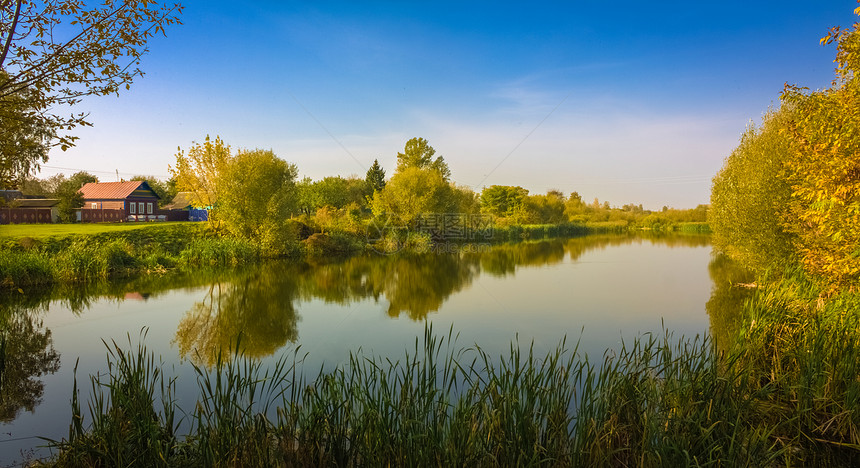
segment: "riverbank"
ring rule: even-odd
[[[405,251],[427,252],[440,242],[462,245],[467,242],[492,243],[579,236],[598,233],[613,233],[639,229],[624,222],[492,227],[477,239],[454,238],[434,240],[429,234],[390,230],[377,239],[364,232],[339,231],[324,233],[312,233],[297,223],[297,240],[282,247],[276,255],[264,250],[254,241],[230,236],[201,223],[172,223],[165,225],[72,225],[55,234],[56,227],[52,225],[33,225],[32,230],[16,226],[14,230],[4,231],[0,243],[0,287],[10,289],[60,283],[76,283],[141,274],[163,274],[171,270],[206,267],[232,267],[256,263],[268,258],[297,258],[342,256],[367,251],[387,254]],[[678,231],[688,233],[709,232],[706,223],[683,223],[677,226]]]

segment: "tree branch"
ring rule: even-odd
[[[0,55],[0,69],[2,69],[9,49],[11,45],[15,30],[16,30],[20,14],[20,11],[23,0],[17,0],[16,5],[15,12],[12,24],[7,37],[2,51],[2,55]]]

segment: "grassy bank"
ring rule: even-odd
[[[183,222],[172,222],[142,223],[85,223],[63,224],[20,224],[0,225],[0,241],[19,239],[25,237],[36,239],[46,239],[51,237],[64,236],[86,235],[154,228],[159,229],[167,226],[188,224]]]
[[[5,240],[0,251],[0,286],[13,289],[28,286],[56,283],[77,283],[144,273],[163,273],[171,269],[205,266],[239,265],[257,261],[261,256],[260,249],[250,242],[216,235],[207,231],[202,225],[182,224],[161,225],[135,229],[109,230],[91,234],[76,234],[41,238],[25,237]]]
[[[493,227],[475,238],[433,239],[429,234],[401,231],[386,231],[381,239],[370,239],[367,232],[336,231],[325,233],[307,233],[305,239],[288,242],[275,254],[260,247],[257,242],[214,231],[204,223],[153,223],[136,225],[128,223],[61,225],[41,225],[35,230],[20,230],[18,226],[11,226],[26,235],[16,237],[6,230],[0,237],[0,287],[9,289],[56,283],[76,283],[141,274],[161,274],[171,270],[205,267],[229,267],[257,263],[262,259],[276,257],[329,257],[349,255],[369,250],[380,253],[394,253],[404,251],[427,252],[440,242],[468,243],[499,243],[635,231],[636,227],[623,222],[515,226]],[[697,226],[680,226],[677,232],[694,234],[707,231],[695,223],[689,223]]]

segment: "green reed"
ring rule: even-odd
[[[3,392],[5,378],[6,356],[6,346],[7,340],[5,331],[0,331],[0,396]]]
[[[179,410],[172,396],[173,383],[142,344],[127,353],[112,343],[108,357],[108,375],[101,380],[94,377],[88,424],[84,427],[75,392],[73,396],[74,417],[68,440],[53,443],[60,454],[48,464],[63,466],[557,466],[850,466],[858,463],[860,427],[860,314],[853,298],[838,298],[822,310],[793,309],[790,292],[760,291],[747,306],[763,308],[747,325],[733,351],[720,353],[708,338],[675,339],[669,332],[640,336],[594,362],[564,341],[544,355],[514,342],[502,356],[492,356],[478,346],[461,347],[453,330],[439,336],[429,325],[400,360],[353,352],[342,366],[309,374],[304,367],[304,356],[297,350],[267,366],[241,355],[239,344],[210,368],[194,366],[200,397],[190,413]],[[178,437],[176,414],[188,415],[188,433]],[[765,310],[779,310],[784,316],[767,315]]]

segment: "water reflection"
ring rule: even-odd
[[[219,350],[233,349],[237,346],[247,356],[258,358],[270,355],[287,343],[296,340],[298,314],[293,303],[299,292],[299,278],[297,270],[282,263],[273,263],[247,273],[241,274],[227,282],[216,282],[209,285],[203,299],[193,305],[180,322],[174,341],[182,355],[202,364],[211,365],[215,362]]]
[[[28,301],[26,297],[15,292],[0,300],[0,345],[0,423],[14,421],[22,410],[33,412],[41,401],[44,389],[41,378],[45,375],[54,373],[60,368],[60,356],[54,348],[51,331],[45,328],[39,315],[42,310],[38,306],[38,302]]]
[[[753,282],[753,275],[726,256],[718,253],[712,259],[708,266],[709,274],[713,282],[712,294],[705,307],[710,319],[710,333],[720,350],[726,350],[733,344],[738,334],[742,319],[742,307],[745,300],[751,295],[754,290],[741,285]]]
[[[125,300],[151,300],[171,290],[185,289],[202,295],[181,319],[173,340],[181,355],[196,362],[208,365],[215,361],[215,350],[236,346],[237,339],[240,347],[249,356],[266,357],[286,344],[298,340],[301,302],[315,300],[344,305],[369,300],[375,301],[390,318],[402,317],[418,321],[439,310],[451,296],[470,287],[480,274],[502,277],[515,275],[518,269],[540,267],[561,263],[567,260],[575,262],[588,251],[629,244],[648,243],[671,247],[699,247],[709,245],[709,236],[644,234],[634,235],[602,235],[498,245],[481,252],[468,250],[460,254],[406,254],[390,256],[376,255],[357,256],[324,264],[273,262],[244,270],[196,272],[157,277],[144,277],[83,285],[63,286],[42,290],[27,291],[28,303],[25,309],[44,307],[53,302],[59,302],[78,314],[84,312],[96,298],[121,302]],[[709,309],[715,334],[730,329],[728,315],[715,312],[735,294],[716,285]],[[712,264],[711,275],[717,285],[726,267]],[[50,332],[45,330],[43,342],[49,342]],[[20,334],[30,329],[19,324]]]
[[[180,323],[174,341],[182,355],[199,363],[212,364],[216,350],[238,345],[247,354],[258,358],[270,355],[287,343],[298,340],[299,301],[317,300],[344,305],[358,301],[371,300],[382,304],[387,315],[394,318],[403,316],[418,321],[439,310],[450,296],[469,287],[477,276],[484,272],[496,276],[514,275],[518,268],[545,266],[562,262],[567,257],[574,261],[590,250],[633,243],[651,242],[671,246],[703,246],[709,243],[707,236],[629,236],[607,235],[493,246],[489,251],[465,253],[461,255],[409,254],[394,256],[367,255],[321,264],[275,262],[209,285],[203,298],[188,311]]]

